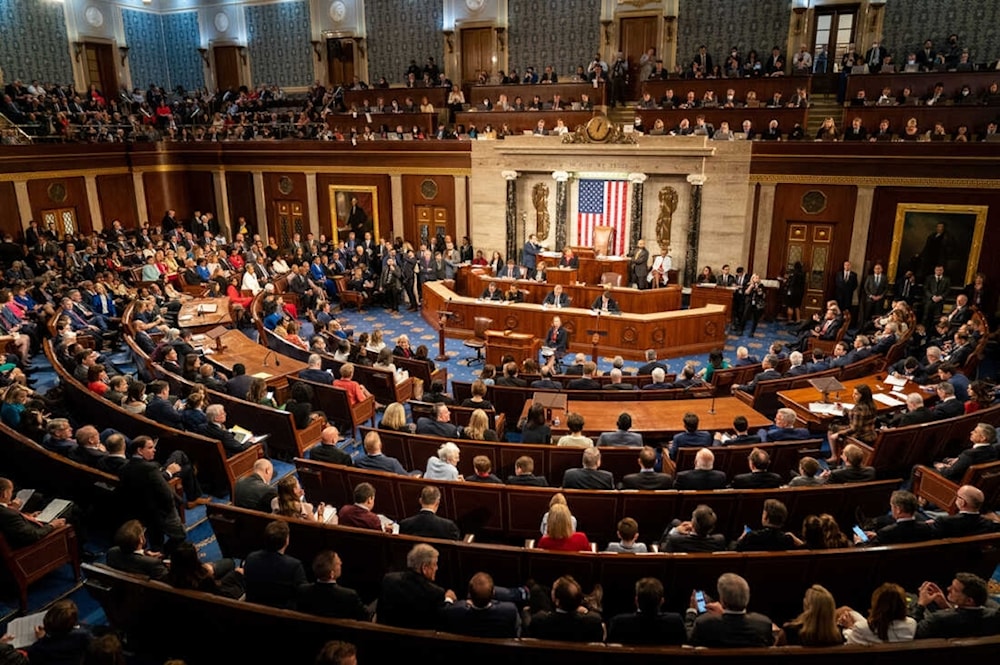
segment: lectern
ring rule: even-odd
[[[439,353],[434,360],[442,362],[450,360],[445,350],[445,329],[448,319],[454,315],[452,312],[444,310],[438,310],[437,313],[439,324]]]
[[[541,344],[541,340],[529,333],[518,333],[510,331],[497,331],[487,330],[485,334],[486,338],[486,362],[494,365],[499,369],[504,355],[509,354],[513,356],[519,365],[527,358],[537,359]]]

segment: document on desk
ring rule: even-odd
[[[268,379],[272,377],[273,375],[266,372],[259,372],[252,375],[254,379],[255,378]]]
[[[888,395],[880,393],[874,393],[872,396],[875,401],[890,407],[896,407],[904,405],[906,403]]]
[[[900,388],[904,387],[907,383],[907,379],[902,377],[896,377],[892,375],[888,375],[884,380],[884,383],[895,387]]]
[[[57,518],[70,504],[70,501],[62,499],[54,499],[35,517],[38,521],[46,524]]]

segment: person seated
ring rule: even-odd
[[[72,663],[83,662],[95,638],[88,627],[79,626],[79,611],[75,602],[69,599],[62,599],[56,601],[45,613],[40,626],[33,627],[35,641],[24,649],[19,659],[13,659],[14,651],[6,659],[13,663],[29,662],[34,663]]]
[[[892,523],[886,525],[876,531],[866,530],[867,541],[862,540],[859,535],[854,534],[854,543],[870,546],[922,542],[936,538],[937,534],[931,525],[921,520],[916,520],[916,514],[919,508],[918,500],[911,492],[903,490],[897,490],[890,496],[890,507]]]
[[[612,313],[620,313],[620,309],[617,302],[611,295],[611,286],[606,284],[602,293],[599,297],[595,299],[591,306],[592,310],[597,312]]]
[[[786,486],[791,487],[817,486],[825,484],[826,478],[821,472],[822,468],[817,460],[810,456],[803,456],[799,462],[797,472],[791,480]]]
[[[381,517],[374,512],[376,490],[370,483],[362,482],[354,487],[352,497],[354,503],[342,506],[338,513],[340,525],[374,530],[381,532],[391,532],[393,526],[389,524],[384,525]]]
[[[655,367],[650,374],[652,381],[641,388],[641,390],[664,390],[672,388],[672,383],[666,382],[666,371],[661,367]]]
[[[538,476],[533,474],[534,468],[534,461],[530,456],[524,455],[516,459],[514,468],[515,474],[507,477],[505,483],[509,485],[519,485],[526,486],[547,487],[548,483],[544,476]]]
[[[503,295],[503,300],[514,303],[524,302],[524,294],[518,287],[516,283],[512,282],[509,286],[507,290]]]
[[[777,639],[777,646],[798,645],[809,647],[824,647],[841,646],[845,641],[835,617],[836,607],[833,595],[823,586],[815,584],[806,590],[803,602],[803,611],[799,616],[784,624]]]
[[[841,468],[830,471],[826,471],[822,474],[828,484],[841,484],[876,481],[876,471],[873,467],[863,465],[864,451],[857,445],[852,443],[845,446],[841,454],[841,458],[844,464]]]
[[[583,451],[581,468],[570,469],[565,472],[562,486],[567,489],[614,489],[615,485],[613,476],[611,472],[600,469],[601,457],[599,449],[593,446]]]
[[[531,405],[526,416],[520,421],[518,429],[520,429],[522,443],[543,443],[547,444],[551,442],[551,428],[546,422],[546,414],[545,407],[536,402]]]
[[[480,297],[481,300],[500,301],[504,299],[503,291],[498,288],[496,282],[490,281]]]
[[[609,543],[605,551],[616,553],[647,553],[648,549],[644,543],[638,541],[638,523],[632,518],[626,517],[618,522],[617,529],[617,535],[620,541]]]
[[[356,591],[338,584],[337,580],[342,576],[342,562],[338,554],[331,550],[322,550],[314,557],[311,567],[315,582],[301,586],[297,592],[296,609],[301,612],[318,616],[366,621],[370,620],[370,613],[364,605]]]
[[[753,379],[749,384],[734,384],[731,391],[739,390],[751,394],[753,394],[756,389],[757,384],[763,381],[781,378],[781,374],[775,369],[779,361],[774,355],[768,354],[761,363],[762,371],[756,374]]]
[[[434,406],[434,418],[423,416],[418,419],[416,425],[416,433],[420,434],[424,434],[446,438],[461,438],[461,428],[458,427],[451,423],[451,414],[447,404],[443,403],[436,403]]]
[[[792,549],[800,545],[801,541],[791,533],[783,531],[783,527],[788,514],[787,508],[781,501],[774,499],[767,499],[764,503],[761,528],[754,530],[745,531],[736,542],[736,550],[741,552],[762,551],[782,551]]]
[[[686,390],[700,386],[708,386],[701,378],[696,376],[696,372],[692,363],[687,363],[673,383],[667,384],[674,389],[682,389]]]
[[[399,524],[399,533],[426,538],[438,538],[448,540],[461,540],[461,534],[458,526],[454,521],[437,515],[441,500],[441,490],[434,486],[428,485],[422,489],[419,499],[420,510],[417,514],[401,520]]]
[[[804,428],[795,427],[797,417],[793,409],[786,408],[780,408],[775,415],[774,425],[768,428],[763,428],[758,430],[757,437],[760,441],[765,442],[793,440],[805,440],[810,438],[810,432]]]
[[[355,369],[353,363],[344,363],[340,368],[340,378],[334,381],[332,385],[347,391],[348,399],[350,406],[354,406],[371,396],[370,392],[361,384],[353,379]]]
[[[905,590],[896,583],[884,583],[874,591],[871,598],[869,614],[867,618],[849,607],[840,608],[837,612],[837,624],[842,627],[845,641],[847,645],[864,645],[891,642],[905,642],[913,639],[916,631],[917,621],[907,615],[908,599]]]
[[[563,249],[561,258],[558,263],[559,267],[577,269],[579,266],[579,262],[572,249],[568,246]]]
[[[987,581],[974,574],[965,572],[958,572],[945,593],[933,582],[925,582],[921,585],[912,616],[917,622],[915,639],[949,638],[992,636],[1000,634],[1000,610],[986,607],[989,597]]]
[[[711,267],[706,265],[698,275],[697,278],[697,284],[716,284],[717,280],[716,276],[712,270]]]
[[[537,541],[536,545],[538,549],[564,551],[591,551],[591,545],[587,537],[584,533],[574,530],[572,515],[568,507],[564,504],[556,504],[549,508],[546,534]]]
[[[685,431],[675,435],[669,446],[669,455],[672,460],[677,460],[677,451],[683,447],[690,447],[701,448],[713,446],[713,436],[708,432],[699,430],[700,421],[698,415],[692,412],[686,412],[683,417],[683,422]]]
[[[768,647],[773,646],[775,639],[772,621],[766,616],[746,611],[750,596],[749,585],[745,579],[735,573],[725,573],[718,578],[717,586],[718,602],[707,602],[707,612],[697,616],[697,608],[693,606],[687,610],[687,620],[693,622],[688,642],[694,646],[731,648],[738,647]]]
[[[365,435],[364,442],[365,455],[357,457],[354,461],[357,468],[385,471],[402,475],[410,475],[396,458],[390,457],[383,454],[381,440],[377,432],[371,431]]]
[[[520,267],[516,265],[513,258],[508,258],[504,267],[496,276],[497,278],[504,279],[520,279],[522,276],[522,271]]]
[[[426,464],[426,468],[423,478],[431,480],[447,480],[454,481],[463,479],[457,468],[460,457],[460,451],[457,445],[450,442],[446,442],[439,447],[436,456],[429,457]]]
[[[591,361],[586,361],[583,365],[583,372],[580,378],[571,380],[566,386],[567,390],[601,390],[601,385],[594,377],[597,368],[595,363]]]
[[[724,534],[713,533],[717,522],[717,516],[713,509],[707,505],[701,504],[694,509],[691,519],[687,521],[674,521],[661,536],[659,547],[661,552],[709,552],[724,551],[728,548]]]
[[[972,446],[964,450],[956,457],[933,463],[935,470],[946,479],[955,482],[960,481],[971,466],[992,462],[998,460],[997,437],[996,427],[988,423],[982,421],[974,427],[969,436]]]
[[[730,486],[734,489],[767,489],[780,487],[783,483],[781,476],[768,470],[770,463],[770,457],[766,451],[754,447],[748,458],[750,473],[735,475]]]
[[[697,490],[710,489],[720,489],[726,486],[728,481],[724,472],[713,469],[714,461],[714,455],[708,447],[700,449],[695,455],[695,468],[677,473],[674,485],[675,489],[693,489]]]
[[[472,482],[490,484],[502,484],[500,478],[495,475],[492,470],[492,463],[489,457],[482,455],[478,455],[473,458],[473,465],[474,473],[469,475],[465,476],[465,481]]]
[[[631,391],[639,389],[636,384],[629,382],[623,382],[624,370],[615,366],[608,374],[610,381],[602,386],[602,389],[607,390],[624,390]]]
[[[283,521],[273,521],[265,528],[263,548],[252,552],[247,556],[243,567],[246,586],[246,602],[265,604],[274,607],[291,609],[295,608],[295,597],[298,589],[307,581],[303,566],[299,560],[285,554],[289,541],[289,525]]]
[[[600,435],[597,445],[603,447],[608,446],[641,447],[643,444],[643,439],[640,433],[628,431],[632,428],[632,419],[629,413],[623,412],[617,417],[617,430],[612,432],[605,432]]]
[[[553,585],[551,593],[552,610],[543,609],[531,615],[531,620],[525,631],[526,636],[541,639],[586,643],[591,642],[603,642],[605,637],[605,628],[600,614],[583,605],[585,598],[580,586],[572,576],[564,576],[557,579]]]
[[[546,295],[543,301],[543,306],[551,306],[559,308],[569,307],[571,299],[568,295],[563,293],[563,287],[560,283],[553,286],[553,291]]]
[[[564,375],[569,376],[575,375],[576,376],[582,376],[584,371],[584,366],[587,361],[585,353],[579,352],[574,355],[572,364],[564,370]]]
[[[433,403],[443,403],[449,405],[455,404],[453,398],[444,392],[444,381],[436,380],[431,383],[429,392],[424,394],[423,401]]]
[[[673,478],[668,474],[655,471],[657,457],[655,449],[649,446],[645,446],[641,450],[638,457],[638,461],[640,468],[639,472],[625,475],[617,488],[625,490],[650,490],[671,489],[673,485]]]
[[[733,418],[733,434],[716,433],[714,437],[714,445],[738,445],[756,443],[760,443],[762,438],[757,434],[750,434],[748,430],[748,419],[744,416],[740,415]]]
[[[503,376],[496,379],[494,384],[499,386],[526,387],[527,381],[517,376],[518,372],[517,362],[507,362],[503,367]]]
[[[583,417],[579,414],[570,412],[567,416],[566,422],[569,429],[569,434],[560,437],[557,443],[558,447],[568,447],[589,448],[594,446],[593,439],[582,434],[585,425]]]
[[[139,520],[132,519],[121,525],[115,533],[114,540],[115,544],[107,552],[107,565],[115,569],[130,573],[143,575],[153,580],[163,581],[167,577],[168,569],[163,560],[163,552],[153,552],[146,549],[145,528]]]

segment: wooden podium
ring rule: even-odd
[[[501,369],[501,362],[504,355],[511,354],[519,365],[527,358],[537,359],[541,344],[541,340],[531,334],[486,330],[486,362],[496,366],[499,374]]]

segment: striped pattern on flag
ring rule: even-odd
[[[580,246],[592,246],[594,227],[604,225],[614,227],[611,245],[611,253],[615,255],[624,255],[627,242],[626,233],[628,222],[628,180],[606,180],[580,179],[578,186],[579,199],[577,229],[577,241]]]

